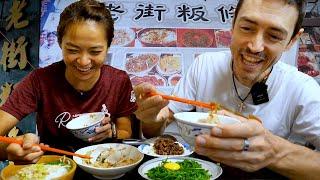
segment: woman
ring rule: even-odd
[[[38,146],[31,147],[31,144],[42,142],[51,146],[56,145],[60,147],[70,146],[74,148],[82,147],[92,143],[101,142],[112,137],[110,121],[115,122],[117,129],[117,137],[122,139],[131,137],[131,124],[129,116],[137,109],[129,77],[125,72],[103,64],[112,40],[114,30],[113,21],[109,11],[105,7],[105,5],[94,0],[81,0],[70,5],[60,14],[60,20],[57,31],[58,33],[58,41],[63,53],[63,61],[55,63],[47,67],[35,70],[22,80],[5,103],[0,110],[0,134],[4,135],[25,116],[32,112],[37,112],[37,128],[40,139],[34,134],[26,134],[18,138],[24,141],[23,145],[13,144],[8,145],[0,144],[1,148],[0,156],[5,159],[28,162],[36,162],[43,153]],[[96,129],[97,135],[88,139],[89,143],[80,140],[72,136],[65,126],[71,119],[79,114],[99,111],[107,111],[111,114],[111,118],[104,118],[102,127]]]

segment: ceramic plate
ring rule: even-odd
[[[146,174],[149,170],[155,167],[160,165],[162,161],[167,159],[168,161],[175,162],[182,161],[185,159],[193,160],[201,164],[202,168],[209,171],[209,172],[212,176],[211,179],[215,179],[219,177],[222,173],[222,168],[219,166],[211,162],[206,161],[194,158],[186,157],[171,157],[169,158],[156,158],[148,161],[144,163],[139,167],[138,171],[141,176],[146,179],[149,179]]]
[[[157,138],[153,138],[148,140],[145,142],[149,142],[146,144],[142,144],[138,146],[138,150],[142,153],[150,156],[157,157],[173,157],[188,156],[192,154],[193,152],[193,151],[189,144],[185,143],[182,143],[178,142],[179,145],[184,148],[184,153],[180,155],[162,155],[156,154],[156,153],[153,147],[154,143],[156,139]]]

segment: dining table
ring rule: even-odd
[[[217,179],[218,180],[232,180],[237,179],[242,180],[276,180],[289,179],[285,177],[275,172],[274,172],[267,168],[264,168],[254,172],[246,172],[239,169],[222,164],[217,163],[213,161],[207,157],[199,155],[195,152],[188,156],[194,158],[195,158],[215,163],[221,166],[223,172],[222,173]],[[121,177],[120,180],[143,180],[144,178],[139,174],[138,170],[141,165],[146,162],[155,158],[146,154],[145,154],[142,161],[133,169]],[[88,173],[83,170],[78,166],[77,165],[76,171],[74,175],[74,180],[92,180],[96,179],[93,175]],[[183,141],[183,143],[185,143],[180,135],[176,133],[167,133],[173,135],[177,138],[179,142]],[[106,141],[106,143],[121,143],[124,141],[122,140],[113,140],[109,141]],[[6,160],[2,168],[4,168],[8,163]],[[68,149],[65,145],[66,150],[67,150],[71,151],[70,146]],[[46,152],[45,154],[58,154],[54,153]],[[133,146],[138,147],[138,144]],[[59,149],[63,146],[58,146]],[[71,156],[67,156],[71,158],[73,157]],[[72,151],[75,152],[74,148]]]
[[[219,164],[222,168],[223,172],[222,173],[217,179],[218,180],[232,180],[237,179],[242,180],[280,180],[287,179],[287,178],[266,168],[264,168],[255,172],[246,172],[239,169],[228,166],[227,165]],[[118,179],[123,180],[143,180],[144,178],[139,174],[138,169],[143,163],[153,159],[156,158],[148,155],[144,155],[144,157],[142,161],[132,170],[128,172],[123,176]],[[84,171],[79,167],[77,167],[74,177],[75,180],[91,180],[97,179],[94,177],[90,174]],[[214,162],[211,160],[207,157],[199,155],[198,154],[194,152],[189,157],[195,158],[207,161]]]

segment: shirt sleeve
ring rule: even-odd
[[[291,133],[299,136],[309,143],[311,143],[318,150],[320,150],[320,110],[319,112],[320,106],[320,94],[319,96],[320,90],[319,85],[311,78],[304,82],[299,84],[301,88],[296,92],[297,104],[294,114],[296,117],[291,129]]]
[[[0,108],[4,111],[12,115],[18,119],[19,120],[23,119],[23,118],[31,113],[36,111],[38,99],[36,93],[37,95],[36,89],[40,89],[36,86],[36,75],[35,71],[33,71],[21,80],[16,86],[4,104]]]
[[[123,76],[125,77],[123,81],[122,87],[119,95],[119,99],[117,107],[117,112],[115,116],[116,118],[128,116],[132,114],[137,108],[136,99],[132,86],[131,82],[128,75],[126,74]]]

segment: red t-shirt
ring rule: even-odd
[[[90,91],[83,93],[79,93],[69,84],[65,78],[65,63],[61,61],[47,67],[34,70],[21,81],[14,90],[1,109],[11,114],[20,120],[32,112],[37,112],[36,124],[38,132],[42,142],[50,145],[55,144],[59,145],[66,144],[79,147],[80,144],[87,145],[86,143],[74,137],[65,127],[68,122],[76,115],[81,113],[96,112],[100,112],[105,105],[108,111],[111,115],[112,121],[116,118],[131,115],[137,108],[134,95],[129,77],[126,72],[119,70],[105,64],[101,70],[101,76],[95,85]]]

